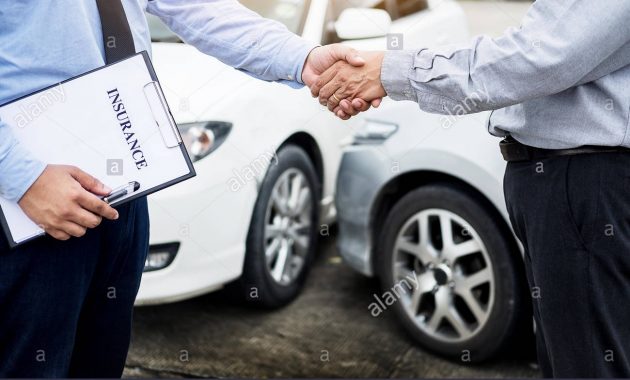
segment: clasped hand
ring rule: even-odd
[[[358,52],[348,47],[341,45],[333,45],[315,49],[307,61],[303,76],[303,81],[310,89],[313,96],[318,98],[320,103],[341,119],[346,120],[360,112],[367,111],[371,106],[378,107],[386,93],[381,82],[381,68],[384,56],[384,52]],[[306,75],[309,61],[321,54],[323,50],[344,52],[344,59],[337,59],[333,64],[329,59],[328,65],[322,65],[320,72],[314,71],[311,76]]]

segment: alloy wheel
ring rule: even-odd
[[[401,298],[402,305],[413,321],[422,332],[434,339],[450,343],[468,340],[483,328],[491,313],[494,302],[495,282],[491,260],[483,243],[476,231],[463,219],[454,213],[443,209],[428,209],[417,213],[407,220],[397,235],[393,257],[393,267],[394,281],[398,282],[415,277],[418,284]]]
[[[306,177],[303,172],[295,168],[291,168],[283,173],[275,183],[267,206],[264,237],[266,263],[269,274],[278,284],[289,285],[296,279],[303,270],[310,243],[310,236],[312,208],[311,204],[312,192]]]

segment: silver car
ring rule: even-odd
[[[479,362],[494,356],[516,337],[531,337],[532,325],[529,297],[520,247],[510,227],[502,191],[502,179],[505,167],[498,148],[498,139],[487,134],[488,113],[467,116],[426,114],[420,111],[415,103],[401,102],[369,113],[353,144],[346,149],[339,172],[336,202],[339,226],[338,248],[346,263],[364,275],[378,277],[382,286],[382,294],[375,294],[368,310],[375,317],[392,308],[402,325],[419,344],[439,354],[472,362]]]

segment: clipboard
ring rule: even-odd
[[[112,202],[111,206],[118,206],[148,195],[194,177],[196,173],[164,95],[147,52],[143,51],[118,62],[98,68],[9,102],[0,106],[0,119],[5,126],[11,128],[14,135],[36,158],[49,164],[60,164],[76,166],[97,178],[112,189],[120,188],[130,183],[140,183],[139,189]],[[0,196],[0,223],[12,248],[44,235],[44,231],[26,216],[18,204]]]

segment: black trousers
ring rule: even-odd
[[[534,306],[539,362],[544,375],[550,377],[630,377],[630,153],[599,153],[545,159],[529,162],[508,163],[504,187],[509,214],[516,233],[524,246],[526,268]]]
[[[117,221],[104,221],[98,228],[89,231],[84,237],[63,242],[49,237],[42,238],[12,250],[8,250],[4,234],[0,232],[0,377],[84,377],[121,377],[130,341],[132,309],[138,289],[148,247],[149,223],[146,199],[140,199],[118,208],[120,217]]]

